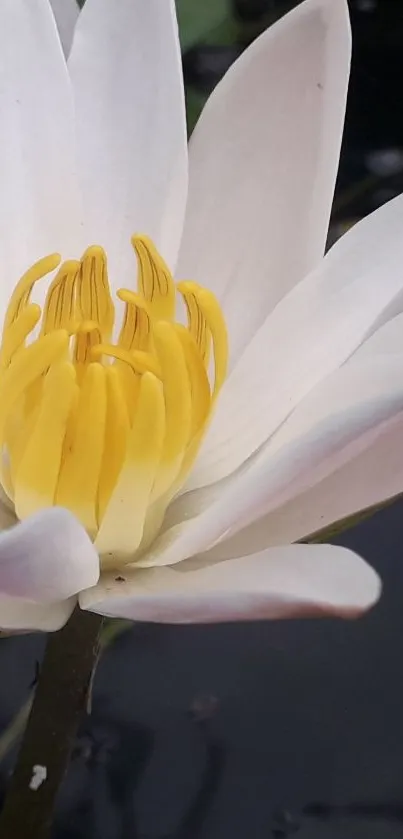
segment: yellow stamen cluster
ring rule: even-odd
[[[211,292],[190,281],[176,284],[163,260],[148,237],[136,236],[132,240],[138,262],[138,292],[122,289],[116,293],[124,308],[120,331],[114,338],[115,310],[109,287],[106,257],[101,247],[91,246],[80,260],[61,263],[58,254],[45,257],[27,271],[13,292],[6,314],[0,354],[0,443],[2,452],[0,478],[20,520],[42,508],[55,504],[67,507],[78,517],[96,543],[104,564],[116,567],[123,562],[131,562],[149,543],[162,523],[166,508],[184,482],[195,459],[215,401],[226,374],[228,351],[225,325],[219,305]],[[43,310],[30,299],[36,282],[58,269],[49,287]],[[185,303],[187,326],[175,321],[177,293]],[[211,354],[213,374],[209,376]]]

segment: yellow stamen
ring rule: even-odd
[[[26,271],[16,286],[10,299],[5,318],[3,332],[4,335],[7,329],[18,316],[22,310],[29,302],[31,292],[34,284],[56,268],[59,265],[61,258],[59,254],[52,254],[41,259]]]
[[[89,247],[81,259],[62,263],[57,253],[44,258],[29,269],[17,285],[7,309],[0,352],[0,481],[21,519],[43,507],[58,503],[74,512],[96,543],[103,565],[114,569],[139,558],[162,524],[167,505],[182,486],[198,452],[226,372],[228,351],[225,325],[219,305],[212,294],[192,281],[175,284],[168,268],[150,240],[143,235],[132,237],[138,264],[138,292],[121,288],[116,294],[125,306],[120,329],[114,329],[115,311],[109,288],[106,257],[101,247]],[[58,268],[49,286],[43,310],[29,299],[36,282]],[[183,298],[188,314],[187,326],[174,321],[177,290]],[[211,383],[209,377],[209,353],[213,355]],[[40,335],[33,341],[35,327]]]
[[[64,328],[69,331],[73,329],[77,319],[75,303],[75,289],[76,279],[81,266],[79,261],[72,260],[62,265],[50,286],[47,295],[44,308],[42,324],[42,334],[47,334],[57,329]]]
[[[210,335],[207,327],[207,323],[199,304],[200,287],[195,283],[182,281],[176,287],[181,294],[184,301],[187,312],[188,322],[188,328],[190,333],[194,339],[202,359],[207,366],[209,358],[210,344]]]
[[[65,450],[56,495],[56,504],[69,508],[82,522],[91,536],[95,536],[98,529],[97,510],[97,492],[102,466],[106,420],[106,392],[105,369],[99,364],[88,364],[81,386],[75,423],[74,436],[69,449]]]
[[[132,243],[136,253],[138,266],[138,287],[140,293],[148,304],[150,313],[154,320],[172,320],[175,312],[175,285],[171,274],[166,264],[149,238],[143,235],[137,235],[132,238]]]
[[[150,340],[150,316],[147,303],[141,296],[125,289],[122,289],[117,292],[117,296],[125,303],[125,312],[123,322],[118,341],[118,345],[125,350],[129,351],[134,350],[146,351],[148,349]]]
[[[78,380],[80,384],[85,373],[88,365],[101,341],[101,333],[98,326],[95,322],[89,321],[80,324],[76,330],[73,343],[73,358]]]
[[[191,397],[190,388],[186,365],[181,343],[176,333],[174,325],[160,320],[154,325],[153,336],[162,370],[162,379],[164,383],[164,390],[166,417],[166,427],[163,448],[151,499],[154,501],[166,492],[174,481],[180,469],[184,454],[189,441],[191,426]]]
[[[18,518],[22,519],[41,508],[51,506],[54,502],[61,464],[66,425],[71,409],[76,389],[76,378],[73,365],[69,362],[60,362],[51,366],[44,380],[42,399],[40,403],[38,415],[15,476],[15,507]]]
[[[112,330],[114,319],[114,307],[109,288],[106,258],[103,248],[92,246],[86,250],[81,261],[78,285],[77,303],[81,321],[95,321],[98,326],[104,341],[108,340]]]
[[[142,374],[146,372],[152,372],[155,376],[160,377],[160,367],[157,359],[150,353],[140,351],[130,352],[118,346],[100,344],[92,349],[92,358],[97,359],[103,355],[112,357],[127,364],[135,373]]]
[[[4,335],[0,355],[1,367],[7,368],[16,352],[22,347],[26,339],[39,321],[41,317],[41,310],[39,305],[35,304],[27,304],[21,312],[11,323]]]
[[[175,324],[175,330],[181,344],[187,368],[191,395],[191,417],[190,440],[203,427],[206,420],[209,415],[211,406],[211,396],[209,380],[205,366],[201,355],[191,333],[182,324]]]
[[[215,372],[213,392],[213,400],[216,398],[223,385],[227,375],[229,350],[227,334],[225,322],[221,309],[215,296],[207,289],[201,288],[197,297],[198,304],[205,320],[212,339],[214,356],[214,366]]]
[[[7,368],[0,376],[0,439],[1,443],[5,423],[18,399],[26,392],[27,388],[43,375],[53,363],[59,360],[66,351],[68,344],[68,336],[65,331],[61,330],[39,339],[19,353]]]
[[[105,513],[95,544],[104,559],[104,565],[116,566],[119,561],[127,562],[134,554],[141,542],[145,518],[149,504],[150,496],[161,456],[164,437],[164,397],[161,383],[150,373],[145,373],[142,378],[139,397],[135,419],[129,437],[125,460],[116,485]]]
[[[209,338],[213,339],[215,372],[215,377],[213,395],[216,396],[221,388],[227,374],[228,352],[228,344],[226,328],[221,309],[214,295],[210,291],[192,282],[184,281],[178,283],[177,287],[185,302],[188,313],[188,322],[189,330],[195,339],[202,357],[206,360],[208,356]]]
[[[127,439],[130,428],[130,420],[128,408],[118,371],[114,367],[110,366],[106,368],[107,404],[104,455],[100,477],[98,498],[99,520],[102,521],[106,507],[119,476],[126,451]]]

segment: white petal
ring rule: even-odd
[[[74,150],[73,105],[67,69],[49,0],[0,0],[0,116],[2,128],[0,134],[0,262],[2,273],[2,297],[0,305],[0,322],[10,293],[20,275],[32,262],[48,253],[59,251],[70,254],[80,222],[79,207],[74,170]]]
[[[75,92],[80,172],[85,191],[86,208],[91,240],[104,246],[108,252],[112,279],[121,286],[135,278],[135,265],[130,245],[130,237],[135,232],[144,232],[151,236],[172,268],[176,258],[182,229],[187,187],[187,149],[182,72],[174,0],[119,0],[118,4],[107,0],[87,0],[78,20],[69,61],[69,68]]]
[[[191,489],[217,481],[234,471],[269,438],[310,390],[345,361],[371,332],[401,309],[403,294],[403,196],[399,196],[356,225],[337,242],[324,259],[321,267],[294,289],[275,309],[249,345],[222,390],[208,435],[188,484]]]
[[[224,540],[206,554],[206,558],[216,561],[259,551],[271,545],[278,545],[285,541],[296,541],[318,532],[359,512],[375,506],[402,493],[403,489],[403,412],[399,415],[368,434],[364,451],[311,488],[296,495],[292,500],[254,522],[231,537]]]
[[[357,616],[374,604],[380,595],[380,582],[375,572],[361,559],[349,550],[329,545],[311,546],[300,545],[282,547],[244,558],[202,567],[197,559],[171,569],[166,568],[132,573],[123,581],[110,575],[102,578],[98,586],[81,594],[80,607],[111,616],[120,616],[139,621],[150,621],[166,623],[210,623],[226,621],[273,619],[328,614],[349,617]]]
[[[403,354],[397,357],[393,355],[364,362],[352,362],[336,372],[304,400],[261,453],[240,475],[212,487],[179,499],[171,514],[176,516],[177,523],[171,520],[170,525],[139,563],[144,566],[172,564],[209,548],[225,537],[229,537],[253,521],[285,504],[359,454],[368,443],[368,434],[403,411]]]
[[[403,353],[403,314],[401,313],[384,324],[378,330],[359,346],[353,356],[354,359],[360,358],[361,359],[387,354],[398,354]]]
[[[76,0],[50,0],[58,29],[60,38],[65,56],[68,56],[73,39],[74,29],[79,15],[80,9]]]
[[[0,629],[13,631],[24,630],[49,632],[58,630],[66,623],[73,611],[76,604],[76,597],[54,603],[41,604],[18,598],[8,597],[0,594]]]
[[[280,298],[316,265],[323,255],[340,150],[350,61],[350,34],[347,5],[343,0],[306,0],[258,38],[230,69],[209,100],[191,139],[189,150],[189,200],[177,276],[193,278],[214,290],[223,302],[231,340],[231,359],[233,363]]]
[[[99,562],[98,555],[91,541],[83,528],[71,513],[64,509],[55,507],[40,512],[28,518],[23,522],[0,534],[0,592],[10,597],[24,598],[42,604],[52,604],[56,601],[67,599],[82,589],[95,584],[99,577]]]

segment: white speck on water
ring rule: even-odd
[[[29,784],[29,788],[34,791],[37,791],[42,784],[47,778],[47,770],[46,766],[36,764],[32,768],[32,776]]]

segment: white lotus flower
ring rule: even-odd
[[[0,6],[0,209],[3,329],[0,380],[1,481],[6,499],[1,509],[2,529],[23,520],[0,537],[0,625],[4,628],[56,629],[69,617],[78,596],[81,607],[109,615],[166,622],[211,621],[329,613],[352,617],[372,605],[380,594],[378,577],[357,555],[337,546],[292,544],[332,523],[395,495],[403,487],[403,198],[396,199],[357,225],[323,257],[343,125],[350,56],[350,35],[346,0],[306,0],[254,42],[229,71],[208,102],[187,152],[182,74],[173,0],[88,0],[80,15],[73,0],[52,0],[67,59],[66,64],[49,0],[3,0]],[[188,327],[174,324],[174,297],[183,297],[189,313]],[[130,239],[135,232],[139,291],[137,295]],[[230,349],[227,377],[226,322]],[[185,282],[175,287],[170,272]]]

